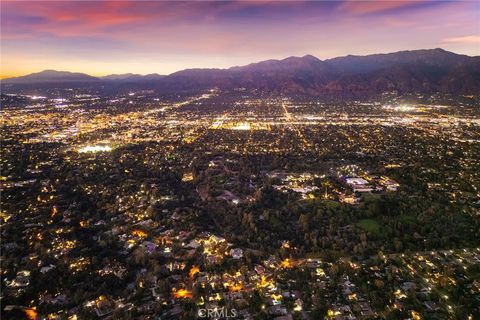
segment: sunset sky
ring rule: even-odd
[[[181,69],[196,67],[228,67],[268,59],[274,59],[311,54],[323,59],[350,54],[365,54],[440,47],[453,52],[471,55],[480,55],[480,1],[474,1],[380,1],[338,1],[318,2],[298,1],[294,2],[278,1],[205,2],[117,1],[1,1],[1,77],[16,76],[48,69],[82,72],[97,76],[115,73],[153,73],[168,74]]]

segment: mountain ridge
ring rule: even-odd
[[[153,74],[143,76],[135,74],[111,75],[98,78],[79,73],[60,72],[49,70],[17,78],[3,79],[1,84],[41,83],[43,74],[45,83],[57,81],[64,76],[69,83],[80,81],[90,84],[101,83],[105,85],[123,82],[122,88],[134,83],[137,87],[145,86],[161,91],[190,90],[200,90],[216,87],[226,90],[241,88],[279,93],[297,93],[319,95],[372,94],[395,90],[401,92],[438,92],[463,94],[480,93],[480,56],[473,56],[462,55],[437,48],[435,49],[407,50],[390,53],[375,54],[362,56],[351,55],[321,60],[312,55],[305,55],[301,57],[292,56],[279,60],[271,59],[240,66],[235,66],[228,68],[196,68],[180,70],[165,76]]]
[[[24,76],[10,78],[6,78],[1,80],[3,82],[8,82],[21,83],[24,79],[32,82],[36,82],[67,81],[96,81],[101,79],[91,76],[87,74],[78,72],[63,71],[59,71],[50,69],[47,69],[42,71],[34,73],[29,74]]]

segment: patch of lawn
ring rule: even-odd
[[[357,223],[356,225],[368,232],[375,234],[377,234],[379,233],[381,228],[378,222],[372,219],[363,219],[358,222]]]
[[[325,206],[330,209],[334,209],[340,206],[340,203],[339,202],[327,200],[326,202],[325,200]]]

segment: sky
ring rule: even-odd
[[[187,68],[222,68],[266,60],[311,54],[321,59],[351,54],[360,55],[420,49],[438,48],[469,55],[480,55],[480,1],[369,1],[347,0],[325,1],[116,1],[7,1],[1,0],[1,78],[17,76],[49,69],[87,73],[96,76],[125,73],[147,74],[152,73],[167,74]]]

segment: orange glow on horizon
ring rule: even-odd
[[[8,75],[0,75],[0,80],[9,78],[16,77],[20,76],[20,74],[16,74],[14,75],[10,74]]]

